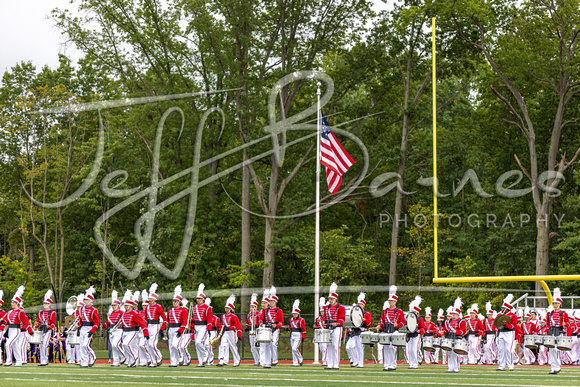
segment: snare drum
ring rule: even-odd
[[[557,342],[557,348],[560,350],[566,351],[570,351],[571,350],[572,342],[572,337],[568,336],[558,336],[557,339],[556,344]]]
[[[448,338],[443,338],[441,341],[441,349],[445,350],[446,351],[451,351],[453,348],[453,340]]]
[[[556,338],[553,336],[544,336],[543,345],[548,348],[555,348],[556,346]]]
[[[378,342],[383,345],[387,345],[391,344],[391,334],[385,333],[379,333],[378,338]]]
[[[434,342],[434,338],[432,337],[424,337],[423,340],[423,349],[430,352],[434,352],[435,350],[435,348],[433,344]]]
[[[377,332],[372,332],[371,341],[371,343],[378,343],[379,341],[379,333]]]
[[[433,339],[433,347],[436,348],[440,348],[441,346],[441,338],[439,337],[437,337]]]
[[[257,329],[256,340],[256,341],[260,343],[264,343],[271,342],[272,340],[272,332],[271,328],[267,327],[260,327]]]
[[[454,352],[461,355],[467,355],[468,353],[469,345],[467,341],[466,340],[462,340],[456,339],[457,340],[453,340],[453,352]]]
[[[366,332],[362,332],[360,336],[362,345],[363,344],[367,344],[365,345],[373,344],[372,339],[373,332],[365,331]]]
[[[329,329],[316,329],[314,332],[314,337],[313,342],[316,343],[330,343],[331,341],[331,334]]]
[[[535,344],[539,347],[539,346],[543,345],[544,340],[544,336],[542,335],[534,335]]]
[[[67,341],[70,346],[73,346],[80,345],[80,336],[78,335],[78,331],[72,331],[68,334]]]
[[[27,334],[28,343],[31,344],[41,344],[43,340],[43,333],[40,331],[33,331],[33,334],[31,335]]]
[[[398,347],[406,347],[406,335],[402,333],[396,332],[392,334],[391,339],[391,344]]]
[[[526,348],[533,349],[537,349],[538,345],[536,343],[535,335],[525,335],[524,338],[524,345]]]

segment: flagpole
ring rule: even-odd
[[[315,298],[314,302],[315,310],[314,312],[315,320],[319,317],[319,312],[320,308],[319,303],[319,283],[320,277],[319,254],[320,210],[320,145],[321,141],[320,137],[321,133],[320,126],[321,128],[321,117],[320,106],[321,84],[319,81],[317,84],[317,132],[316,143],[317,147],[316,168],[316,201],[315,224],[315,293]],[[313,364],[319,364],[319,358],[318,343],[314,343],[314,360]]]

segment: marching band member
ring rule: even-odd
[[[222,317],[223,333],[219,349],[219,362],[218,367],[222,367],[227,365],[229,361],[229,352],[232,352],[234,367],[238,367],[240,363],[240,358],[237,347],[237,343],[241,335],[241,324],[238,317],[233,313],[235,309],[235,297],[233,294],[226,300],[225,313]]]
[[[193,308],[192,316],[195,332],[195,345],[198,359],[198,363],[197,367],[204,367],[208,360],[209,356],[209,348],[207,338],[208,333],[207,328],[208,323],[213,320],[212,310],[209,306],[205,304],[206,295],[204,293],[205,286],[202,282],[198,288],[196,299],[196,304]]]
[[[517,315],[517,320],[518,322],[515,327],[514,330],[515,339],[512,345],[512,359],[515,359],[514,364],[521,364],[521,359],[523,355],[522,347],[523,339],[523,331],[521,325],[523,321],[523,314],[522,310],[518,310]]]
[[[269,294],[269,308],[268,313],[270,317],[273,333],[272,331],[272,335],[271,356],[272,366],[276,366],[278,363],[278,347],[280,328],[284,323],[283,311],[276,306],[279,300],[276,294],[276,288],[273,286],[271,286]]]
[[[574,364],[578,364],[580,357],[580,310],[576,310],[574,315],[575,319],[574,329],[572,333],[573,341],[571,351],[574,362]]]
[[[158,296],[157,291],[158,285],[154,282],[149,289],[149,301],[146,310],[146,318],[149,334],[150,332],[150,340],[147,341],[148,350],[147,351],[151,358],[150,367],[160,366],[162,363],[162,355],[158,348],[158,343],[159,337],[163,335],[162,331],[166,329],[168,319],[162,306],[157,303]]]
[[[6,336],[5,350],[6,354],[6,359],[4,366],[12,366],[12,357],[14,356],[15,361],[14,365],[18,367],[22,366],[23,363],[26,363],[26,352],[22,350],[22,340],[27,340],[25,334],[21,331],[21,327],[30,334],[34,333],[22,306],[23,300],[22,296],[25,289],[25,286],[19,286],[11,301],[12,310],[7,313],[8,326]]]
[[[500,314],[510,316],[510,321],[506,323],[501,327],[498,328],[497,342],[499,363],[497,370],[500,371],[505,371],[507,366],[511,372],[514,368],[512,354],[512,349],[515,338],[514,330],[517,325],[517,316],[511,312],[512,307],[511,302],[513,299],[513,294],[508,294],[504,300],[502,305]]]
[[[468,330],[467,335],[467,339],[469,344],[468,357],[468,364],[472,365],[477,364],[481,356],[480,345],[480,338],[484,336],[484,327],[482,323],[477,316],[479,311],[478,304],[474,303],[471,307],[470,313],[470,317],[467,321],[467,326]]]
[[[331,342],[327,344],[327,367],[324,369],[339,369],[340,355],[340,343],[342,336],[342,326],[345,320],[345,308],[337,302],[338,295],[337,292],[338,285],[334,282],[330,285],[330,291],[328,296],[329,304],[325,307],[324,314],[326,323],[331,332],[330,331],[331,338]]]
[[[445,333],[444,322],[445,318],[444,315],[444,311],[441,307],[438,312],[437,319],[435,337],[444,337]],[[439,353],[441,352],[442,354],[442,359],[444,355],[446,361],[446,355],[445,351],[441,351],[440,347],[437,347],[433,353],[434,363],[434,364],[438,364],[439,362]]]
[[[443,322],[442,337],[445,338],[450,338],[452,337],[452,333],[447,330],[447,323],[452,317],[453,306],[449,306],[446,311],[445,321]],[[443,350],[442,351],[442,364],[446,365],[447,363],[448,365],[448,360],[447,356],[449,351]]]
[[[70,333],[69,334],[67,330],[67,337],[66,341],[67,347],[67,363],[72,364],[80,364],[80,346],[78,345],[71,346],[69,343],[69,339],[73,334],[80,337],[79,333],[80,327],[80,314],[85,305],[84,302],[84,293],[77,296],[76,308],[72,315],[76,317],[76,319],[71,326],[76,323],[78,323],[78,328]]]
[[[43,310],[39,312],[35,326],[35,328],[43,332],[43,340],[40,346],[40,362],[39,366],[47,366],[49,361],[48,356],[48,350],[49,342],[53,334],[53,332],[56,326],[56,313],[50,310],[50,306],[53,302],[52,298],[53,292],[49,289],[45,294],[43,304]]]
[[[92,306],[92,302],[94,299],[94,294],[96,291],[92,285],[85,293],[84,300],[85,305],[80,311],[81,326],[79,330],[80,340],[80,346],[79,350],[80,360],[80,366],[84,368],[93,366],[96,359],[95,354],[91,347],[92,337],[96,331],[100,324],[99,321],[99,315],[97,309]]]
[[[437,328],[436,324],[432,322],[432,307],[425,307],[425,332],[423,337],[435,337],[437,333]],[[433,354],[435,353],[425,350],[424,349],[423,353],[426,364],[432,364],[430,363],[436,364],[438,358]],[[442,316],[443,311],[442,308],[440,311]]]
[[[187,319],[187,315],[181,307],[181,301],[184,299],[181,295],[182,291],[181,285],[177,285],[174,290],[174,296],[172,302],[174,307],[169,310],[167,314],[169,322],[168,337],[168,342],[170,354],[170,367],[177,367],[179,363],[179,345],[188,323]]]
[[[135,309],[138,305],[138,299],[136,300],[133,296],[131,290],[126,290],[122,302],[124,310],[122,317],[123,338],[122,339],[126,362],[127,367],[136,367],[139,358],[138,339],[138,332],[140,328],[142,329],[146,340],[149,340],[149,335],[145,321]]]
[[[0,341],[4,339],[4,335],[7,334],[8,330],[7,323],[8,323],[7,312],[2,309],[1,308],[4,302],[3,299],[3,292],[1,289],[0,292]],[[3,363],[2,348],[0,345],[0,365],[4,364]]]
[[[417,324],[416,331],[412,333],[407,333],[407,346],[406,346],[409,369],[416,369],[418,368],[420,353],[421,335],[425,333],[425,329],[426,329],[424,321],[419,315],[421,310],[420,306],[419,306],[422,301],[422,299],[418,294],[413,301],[409,304],[410,313],[414,314],[417,320]]]
[[[554,288],[554,296],[552,305],[553,307],[553,311],[549,313],[546,318],[546,324],[549,328],[548,334],[557,337],[561,335],[569,323],[569,318],[566,312],[561,309],[562,302],[561,293],[559,288]],[[551,368],[551,372],[548,374],[557,374],[560,372],[561,364],[561,360],[559,350],[555,347],[549,349],[549,360]]]
[[[191,363],[191,357],[188,350],[188,346],[191,341],[191,336],[193,331],[192,326],[194,321],[187,321],[187,328],[184,332],[181,340],[178,347],[180,360],[179,363],[180,366],[189,366]],[[183,298],[181,307],[187,319],[189,319],[189,309],[187,308],[188,300]]]
[[[530,308],[526,305],[524,313],[524,321],[522,325],[523,335],[534,335],[538,334],[536,325],[531,320]],[[523,351],[525,360],[525,364],[531,365],[536,361],[535,356],[532,351],[532,350],[524,346]]]
[[[258,303],[257,300],[257,294],[253,293],[251,297],[250,304],[250,310],[247,314],[246,319],[246,325],[244,330],[249,333],[249,341],[252,354],[254,361],[255,366],[260,366],[260,353],[258,345],[260,344],[256,342],[256,329],[259,325],[259,320],[257,312]]]
[[[213,309],[211,306],[211,300],[208,296],[205,300],[205,304],[212,310],[212,321],[208,320],[207,331],[208,329],[208,334],[206,338],[206,344],[208,347],[208,356],[207,365],[213,365],[214,355],[213,348],[209,341],[216,339],[218,333],[221,329],[221,323],[218,317],[213,314]]]
[[[400,328],[406,325],[406,321],[402,310],[396,307],[396,303],[398,299],[396,292],[397,286],[391,285],[389,292],[389,299],[384,303],[382,315],[379,321],[378,327],[380,331],[391,334]],[[396,348],[391,344],[387,345],[383,345],[384,357],[384,371],[389,371],[396,370],[397,365],[396,362]]]
[[[356,338],[355,353],[358,353],[357,366],[359,368],[364,368],[364,346],[362,343],[360,333],[367,331],[368,328],[372,327],[372,315],[365,310],[366,306],[366,299],[365,301],[366,293],[361,292],[357,299],[357,303],[363,311],[363,321],[360,328],[354,328],[356,334],[357,329],[360,334],[353,336]]]
[[[320,315],[316,319],[314,326],[314,330],[319,329],[326,329],[326,324],[324,318],[324,309],[326,305],[325,297],[320,297],[319,302],[319,309]],[[327,347],[327,343],[318,343],[319,350],[321,355],[322,365],[327,365],[326,354]]]
[[[151,359],[149,354],[148,345],[148,340],[145,340],[144,334],[142,330],[140,330],[137,335],[138,339],[138,350],[139,354],[138,361],[138,366],[144,367],[151,364]],[[134,296],[134,308],[141,318],[147,323],[147,318],[148,298],[149,300],[148,294],[146,290],[141,291],[142,306],[142,310],[139,311],[138,308],[139,303],[138,300],[140,292],[136,291],[133,296]],[[151,336],[151,332],[148,326],[148,331]]]
[[[261,363],[265,369],[277,365],[277,357],[274,363],[274,342],[277,347],[279,336],[279,327],[283,325],[283,312],[275,306],[277,301],[272,297],[275,297],[275,288],[273,287],[269,290],[265,290],[262,301],[262,309],[259,315],[261,325],[272,329],[272,342],[260,343],[260,349]],[[273,289],[274,295],[270,295]],[[274,305],[274,308],[269,306]]]
[[[467,331],[467,326],[466,321],[460,318],[462,302],[460,297],[457,297],[454,303],[454,307],[451,311],[451,318],[446,321],[446,330],[450,335],[450,337],[456,340],[464,340],[464,336]],[[452,350],[448,352],[447,358],[448,362],[448,373],[458,373],[460,369],[459,355]]]
[[[292,310],[292,317],[289,322],[288,326],[291,333],[290,336],[290,340],[292,351],[292,358],[294,367],[303,365],[303,358],[300,352],[300,344],[303,343],[306,334],[306,330],[305,321],[300,315],[300,311],[299,306],[300,302],[297,298],[294,302]]]
[[[538,349],[538,365],[546,365],[549,361],[548,348],[541,344]],[[547,312],[545,311],[541,311],[539,317],[539,324],[540,326],[538,331],[540,335],[547,335],[549,328],[546,322]],[[553,310],[553,306],[551,304],[549,309]]]
[[[125,362],[124,351],[122,345],[123,330],[121,328],[122,321],[121,321],[123,313],[120,309],[121,302],[118,298],[118,292],[114,290],[111,293],[112,304],[111,305],[111,311],[107,317],[107,321],[103,324],[103,328],[109,329],[110,342],[112,347],[113,361],[112,367],[118,367]]]
[[[494,319],[493,317],[494,313],[491,302],[488,301],[486,304],[486,317],[483,322],[484,329],[485,333],[483,344],[483,355],[481,359],[481,364],[493,364],[495,361],[496,355],[494,346],[495,342],[496,333],[496,329],[494,325]]]

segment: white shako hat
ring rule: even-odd
[[[156,294],[157,288],[158,288],[158,284],[156,283],[154,283],[150,286],[149,291],[149,298],[154,298],[156,301],[158,298],[158,294]]]
[[[51,289],[48,289],[44,296],[44,298],[43,303],[47,303],[52,304],[53,302],[52,298],[53,292]]]
[[[512,301],[514,296],[512,295],[514,294],[508,294],[504,300],[503,301],[502,308],[506,308],[510,310],[514,307],[511,304]]]
[[[77,297],[77,307],[80,306],[85,306],[84,299],[84,294],[79,294]]]
[[[531,318],[530,307],[526,305],[524,309],[524,318]]]
[[[257,296],[256,292],[251,295],[250,306],[253,306],[258,307]]]
[[[488,301],[487,303],[486,301],[486,308],[485,306],[486,312],[486,314],[493,314],[492,303]]]
[[[357,298],[357,303],[360,303],[364,305],[362,306],[366,306],[366,300],[365,302],[366,293],[362,292],[361,292]]]
[[[338,295],[337,291],[338,285],[334,282],[332,282],[332,284],[330,286],[328,298],[330,299],[331,298],[338,299]]]
[[[18,287],[13,297],[12,296],[12,301],[13,301],[17,303],[21,306],[22,306],[23,300],[23,293],[25,289],[26,288],[22,285]]]
[[[141,296],[142,304],[148,304],[148,302],[149,298],[147,290],[145,290],[145,289],[141,291]]]
[[[121,303],[121,302],[118,298],[118,292],[115,290],[114,289],[111,293],[112,306],[113,305],[120,305]]]
[[[388,301],[398,301],[398,296],[396,295],[397,287],[396,285],[391,285],[389,291],[389,296]]]
[[[235,305],[234,305],[236,297],[233,294],[228,297],[228,298],[225,305],[226,308],[230,308],[233,312],[235,309]]]
[[[277,302],[279,301],[279,300],[276,294],[276,288],[273,286],[271,286],[269,294],[269,301],[275,300],[273,301]]]
[[[476,316],[479,312],[479,308],[477,303],[473,303],[475,304],[472,304],[470,311],[471,314],[472,312],[476,314]]]
[[[132,301],[134,306],[138,306],[139,302],[140,293],[139,291],[135,291],[133,294]]]
[[[454,302],[452,313],[456,313],[460,315],[461,317],[461,308],[463,304],[463,303],[460,297],[457,297],[455,301]]]
[[[437,319],[438,320],[444,320],[444,313],[445,313],[443,309],[441,307],[438,312]]]
[[[323,310],[326,303],[325,297],[320,297],[319,302],[319,309],[322,310]]]
[[[420,313],[421,311],[420,304],[422,301],[422,299],[418,294],[412,302],[411,302],[409,306],[409,310],[412,311]]]
[[[178,300],[180,303],[183,299],[183,297],[181,296],[182,290],[181,285],[177,285],[174,290],[174,293],[173,300]]]
[[[90,286],[85,292],[85,294],[84,298],[93,301],[94,299],[94,295],[96,291],[96,289],[92,286]]]
[[[206,295],[204,293],[205,285],[202,283],[200,283],[198,287],[198,289],[197,293],[196,298],[200,298],[205,299],[206,297]]]
[[[449,306],[446,311],[446,316],[451,316],[451,314],[453,311],[453,306]]]
[[[430,307],[426,307],[425,310],[425,317],[432,317],[432,308]]]
[[[267,289],[265,289],[263,293],[262,301],[260,302],[269,302],[269,290]]]
[[[300,312],[301,312],[299,307],[300,301],[299,299],[296,299],[293,304],[292,311],[292,313],[296,313],[300,314]]]
[[[560,288],[554,288],[553,304],[554,303],[559,303],[561,306],[563,302],[563,301],[561,297],[561,293]]]
[[[133,305],[132,294],[131,290],[127,289],[124,294],[124,296],[122,302],[123,305]]]

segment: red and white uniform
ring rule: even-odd
[[[451,318],[445,322],[445,328],[446,332],[450,333],[455,335],[457,340],[464,340],[463,336],[467,333],[467,324],[465,320],[458,318],[455,319]],[[447,351],[448,361],[448,371],[453,372],[459,372],[460,364],[458,354],[452,351]]]
[[[259,313],[259,317],[265,327],[272,327],[272,341],[269,343],[260,343],[261,364],[266,367],[272,364],[277,364],[278,360],[278,353],[279,329],[284,323],[283,311],[277,307],[272,308],[262,309]]]
[[[322,363],[323,365],[327,365],[327,361],[326,357],[327,353],[327,343],[319,343],[318,345],[321,356]],[[326,329],[326,322],[324,318],[324,315],[321,315],[315,319],[314,330],[317,329]]]
[[[219,331],[220,331],[222,326],[221,322],[218,317],[214,315],[212,309],[212,316],[213,320],[208,322],[207,328],[208,334],[205,342],[209,349],[207,363],[213,365],[214,356],[213,347],[209,343],[210,340],[214,340],[217,336]]]
[[[203,302],[201,305],[197,304],[192,307],[192,316],[195,332],[195,343],[198,360],[200,365],[207,361],[209,357],[208,334],[207,326],[209,322],[213,321],[212,308]]]
[[[468,364],[477,364],[482,354],[480,348],[480,337],[484,336],[485,329],[483,325],[482,321],[476,318],[471,318],[466,321],[468,330],[467,335],[467,339],[469,344],[468,357]]]
[[[407,344],[406,346],[408,363],[410,368],[417,368],[421,357],[420,351],[421,341],[421,335],[425,333],[426,329],[425,323],[422,317],[418,317],[417,322],[417,331],[414,333],[407,333]]]
[[[150,334],[150,338],[147,342],[147,352],[153,359],[151,359],[151,367],[162,361],[162,355],[158,348],[159,333],[160,329],[165,331],[168,319],[162,306],[156,303],[154,304],[149,304],[145,306],[145,316],[148,327],[148,330]]]
[[[506,313],[510,318],[510,322],[507,323],[504,328],[498,330],[497,342],[498,354],[498,369],[505,370],[506,366],[511,370],[513,369],[513,355],[515,344],[515,330],[517,326],[517,316],[511,312]]]
[[[548,334],[555,336],[560,336],[564,330],[564,329],[570,322],[569,317],[565,311],[561,309],[556,310],[548,313],[546,317],[546,326],[548,326]],[[560,371],[561,365],[561,354],[559,350],[555,347],[549,349],[549,360],[551,367],[551,371]]]
[[[81,321],[81,326],[79,330],[80,335],[79,358],[81,367],[86,367],[93,364],[95,362],[96,358],[95,354],[91,347],[92,336],[96,331],[100,324],[99,315],[97,309],[92,306],[85,306],[80,310],[79,317]]]
[[[324,318],[326,322],[331,330],[331,342],[327,344],[327,367],[333,369],[338,369],[340,360],[340,341],[342,337],[342,326],[345,320],[345,308],[337,302],[333,305],[328,305],[324,307]],[[332,323],[336,323],[336,327],[331,326]]]
[[[123,333],[122,326],[120,326],[114,331],[109,333],[110,340],[112,348],[113,360],[113,365],[118,366],[124,357],[123,349],[122,344],[122,339]],[[120,308],[115,311],[111,311],[107,317],[107,321],[103,324],[103,328],[108,329],[115,327],[117,323],[121,320],[123,313]]]
[[[7,314],[5,310],[0,309],[0,335],[4,335],[4,329],[6,329],[8,323]],[[0,365],[2,365],[2,358],[3,360],[2,352],[2,348],[0,345]]]
[[[425,322],[425,329],[423,335],[423,337],[434,337],[438,334],[437,333],[438,330],[436,325],[434,322],[430,321],[431,322]],[[423,353],[423,357],[425,360],[426,364],[436,363],[437,361],[434,355],[434,352],[429,352],[431,351],[424,350]]]
[[[123,340],[123,345],[125,352],[126,361],[128,366],[132,366],[136,365],[139,359],[139,337],[138,335],[140,328],[143,332],[143,334],[146,340],[149,336],[146,322],[136,310],[131,310],[122,314]]]
[[[256,340],[255,342],[256,335],[256,331],[261,322],[259,318],[259,312],[257,311],[253,312],[251,311],[247,313],[246,320],[245,330],[250,332],[249,337],[250,346],[254,361],[255,366],[260,364],[260,354],[259,347],[256,347]]]
[[[150,350],[149,344],[150,339],[151,341],[151,333],[158,329],[159,325],[151,325],[151,328],[147,322],[147,318],[146,309],[149,305],[143,305],[144,309],[140,310],[135,309],[135,310],[147,325],[150,337],[147,341],[142,330],[139,331],[137,335],[138,339],[138,350],[139,354],[138,357],[138,365],[143,366],[147,366],[148,364],[152,365],[150,354],[154,352]]]
[[[184,340],[183,335],[188,323],[187,318],[187,310],[181,307],[168,309],[167,315],[169,323],[168,337],[168,341],[170,353],[170,364],[173,366],[177,366],[180,360],[179,351],[181,341]]]
[[[536,324],[531,321],[527,321],[529,322],[523,322],[521,327],[524,337],[527,335],[536,335],[537,333],[537,328]],[[528,348],[524,346],[523,348],[524,356],[526,364],[533,364],[535,361],[535,357],[531,349]]]
[[[48,348],[51,337],[52,339],[53,331],[56,326],[56,312],[49,310],[43,310],[39,311],[35,325],[35,327],[40,329],[43,333],[43,340],[40,347],[40,363],[47,365],[48,363]]]
[[[403,311],[397,308],[388,308],[383,310],[378,326],[380,331],[391,334],[400,328],[406,325],[406,320]],[[384,368],[393,370],[396,369],[396,348],[391,344],[387,345],[383,345],[384,359]]]
[[[191,329],[192,321],[187,321],[188,327],[184,333],[178,347],[179,361],[181,363],[184,365],[189,365],[191,362],[191,358],[188,350],[188,346],[191,341],[192,334],[194,334],[194,339],[198,336],[191,332],[193,331]],[[189,307],[181,306],[183,312],[187,320],[189,312]]]
[[[6,360],[5,365],[12,365],[12,356],[14,355],[16,366],[20,366],[27,361],[26,353],[26,349],[27,338],[23,331],[28,331],[29,335],[33,333],[32,327],[30,326],[29,319],[24,312],[24,308],[17,308],[7,312],[8,326],[8,335],[5,346],[6,356]]]
[[[483,320],[484,333],[484,337],[483,354],[481,361],[484,364],[491,364],[495,361],[496,355],[495,349],[496,329],[493,322],[494,322],[494,318],[487,318]]]
[[[304,339],[306,335],[306,329],[305,320],[301,317],[296,318],[292,317],[289,322],[288,325],[291,332],[290,337],[290,341],[292,352],[293,365],[299,365],[303,362],[303,358],[300,352],[300,345]]]
[[[232,351],[233,363],[234,367],[240,365],[240,358],[237,347],[238,340],[241,336],[242,327],[238,317],[232,312],[222,315],[222,322],[224,329],[219,348],[219,355],[218,355],[221,365],[227,365],[229,361],[229,352]]]

